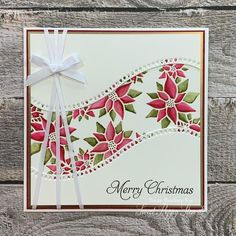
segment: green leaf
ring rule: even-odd
[[[181,68],[183,71],[185,71],[190,70],[186,67]]]
[[[143,80],[142,79],[138,77],[137,80],[138,82],[143,83]]]
[[[200,120],[200,118],[195,118],[194,120],[193,118],[193,123],[196,124],[198,124]]]
[[[184,98],[184,101],[188,103],[193,103],[196,99],[198,97],[199,93],[194,92],[190,92],[186,94]]]
[[[116,117],[116,113],[112,110],[114,109],[112,109],[109,114],[113,122],[114,121]]]
[[[105,128],[98,122],[96,122],[97,132],[102,133],[106,132],[105,131]]]
[[[39,152],[41,148],[41,143],[32,143],[31,146],[31,155],[32,155]]]
[[[169,126],[170,122],[170,121],[166,116],[161,122],[161,127],[163,128],[167,128]]]
[[[78,119],[79,123],[82,119],[82,116],[79,116]]]
[[[141,93],[142,95],[142,92],[132,89],[130,89],[128,93],[129,96],[133,98],[134,98],[140,95]]]
[[[82,156],[84,154],[84,150],[81,148],[79,148],[79,152]]]
[[[158,110],[152,109],[146,117],[146,118],[155,117],[156,119],[158,112]]]
[[[79,138],[74,136],[71,136],[71,142],[73,142],[79,140]]]
[[[103,159],[103,154],[96,154],[94,160],[93,165],[95,165],[102,161]]]
[[[165,71],[164,70],[162,67],[158,70],[161,72]]]
[[[182,82],[178,85],[178,92],[180,93],[185,92],[188,88],[188,82],[189,80],[188,79]]]
[[[51,122],[54,122],[56,119],[56,114],[57,113],[53,112],[52,111]]]
[[[191,113],[187,114],[188,121],[189,120],[193,119],[192,118],[192,114]]]
[[[106,109],[104,108],[102,109],[100,109],[99,113],[99,117],[101,117],[106,114]]]
[[[125,105],[125,110],[136,114],[136,112],[133,105],[131,104],[127,104],[129,105]]]
[[[179,81],[180,83],[182,79],[179,77],[177,77],[175,81],[178,85]]]
[[[69,111],[67,114],[67,116],[72,116],[72,111]]]
[[[50,162],[51,164],[55,164],[56,162],[56,158],[51,158]]]
[[[49,148],[47,148],[46,151],[46,153],[44,161],[44,165],[49,161],[52,155],[52,154]]]
[[[85,141],[89,144],[94,147],[97,143],[97,140],[93,137],[87,137],[89,138],[84,138]]]
[[[179,113],[178,116],[180,120],[186,123],[188,123],[187,116],[183,113]]]
[[[164,90],[163,89],[163,85],[157,82],[156,83],[157,89],[160,91]]]
[[[68,124],[70,124],[72,119],[72,116],[68,116],[67,119]]]
[[[147,93],[147,94],[150,98],[154,99],[158,98],[158,94],[156,93]]]
[[[86,115],[84,116],[87,121],[89,118],[89,117],[90,116]]]
[[[122,122],[119,122],[117,126],[115,127],[116,133],[117,134],[121,132],[122,130]]]
[[[133,131],[125,131],[124,133],[124,137],[127,138],[129,138],[132,134]]]

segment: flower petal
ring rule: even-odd
[[[31,138],[36,141],[42,142],[44,139],[45,132],[43,131],[38,131],[31,133]]]
[[[63,145],[67,145],[67,142],[65,138],[61,137],[60,138],[60,144]]]
[[[65,128],[60,128],[60,136],[66,137]],[[77,128],[69,127],[69,132],[70,134],[74,132],[76,129]]]
[[[175,103],[177,103],[181,102],[185,95],[185,93],[182,93],[178,94],[175,100]]]
[[[102,143],[98,143],[91,151],[92,152],[98,152],[98,153],[107,151],[108,149],[108,143],[106,142],[100,142]]]
[[[185,75],[183,71],[181,70],[177,70],[177,75],[181,77],[185,77]]]
[[[73,111],[73,119],[77,118],[80,113],[80,109],[77,109]]]
[[[134,99],[127,95],[128,96],[125,96],[121,98],[119,99],[121,99],[123,103],[130,103],[136,101]]]
[[[38,123],[31,123],[31,125],[36,131],[43,130],[43,128],[42,124]]]
[[[159,111],[158,114],[157,120],[158,122],[163,119],[166,115],[166,109],[163,109]]]
[[[122,131],[117,135],[116,136],[114,140],[116,144],[120,143],[123,137],[123,131]]]
[[[129,84],[125,84],[117,88],[116,91],[117,95],[120,97],[124,96],[128,91],[131,84],[132,83],[127,83]]]
[[[90,109],[96,109],[103,108],[105,105],[107,101],[108,97],[109,96],[107,96],[103,98],[92,104],[91,103]]]
[[[113,106],[113,101],[109,99],[108,99],[106,104],[106,108],[107,112],[109,112]]]
[[[93,134],[98,140],[99,141],[106,141],[106,139],[104,135],[100,133],[93,133]]]
[[[124,117],[124,109],[123,105],[120,100],[116,100],[114,103],[114,108],[117,113],[118,113],[122,120]]]
[[[163,100],[159,99],[155,99],[157,100],[154,100],[148,103],[147,104],[157,109],[160,109],[165,108],[166,104]]]
[[[104,156],[104,160],[105,159],[111,156],[113,154],[110,150],[106,152]]]
[[[183,112],[193,112],[197,111],[194,109],[186,103],[185,102],[181,102],[177,104],[176,103],[176,107],[178,111]]]
[[[42,122],[44,130],[46,129],[46,126],[48,121],[44,118],[42,116]],[[49,133],[51,133],[55,132],[55,128],[53,124],[51,122],[50,126]]]
[[[177,112],[175,107],[171,107],[173,108],[167,108],[167,113],[170,119],[176,124],[177,118]]]
[[[56,172],[56,165],[47,165],[47,169],[48,167],[52,172]]]
[[[191,128],[189,129],[192,129],[198,132],[200,132],[200,126],[195,124],[191,124],[189,127]]]
[[[117,150],[121,149],[123,147],[128,144],[128,143],[132,141],[132,139],[123,139],[123,141],[118,145],[117,146]]]
[[[160,92],[159,90],[158,95],[159,97],[164,100],[167,101],[169,98],[168,94],[164,92]]]
[[[95,117],[95,115],[93,111],[88,111],[87,114],[88,115],[92,117]]]
[[[166,78],[166,72],[165,71],[160,75],[159,79],[161,79]]]
[[[65,162],[65,151],[63,147],[61,145],[60,148],[60,160],[64,162]],[[50,148],[54,156],[56,157],[56,142],[50,142]]]
[[[106,130],[105,135],[106,135],[106,139],[109,141],[113,140],[115,135],[115,129],[112,123],[113,122],[109,122],[109,123]]]
[[[177,63],[179,64],[175,64],[175,68],[177,69],[181,69],[184,65],[184,64]]]
[[[164,86],[164,91],[173,99],[176,97],[177,89],[175,82],[168,76],[167,75],[167,79]]]
[[[163,68],[164,70],[169,71],[171,67],[172,63],[171,65],[164,65]]]

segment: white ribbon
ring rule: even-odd
[[[32,201],[33,209],[36,209],[38,201],[41,184],[41,179],[44,166],[44,160],[46,152],[52,115],[52,110],[56,107],[56,123],[55,127],[56,143],[56,205],[59,210],[61,207],[61,200],[60,196],[61,192],[61,188],[60,177],[61,173],[60,168],[61,164],[60,155],[60,115],[64,125],[69,152],[69,156],[72,164],[74,184],[78,205],[83,208],[81,195],[79,185],[74,156],[75,157],[74,149],[71,140],[66,114],[64,100],[60,80],[60,74],[69,78],[84,84],[85,83],[85,79],[82,74],[72,69],[73,66],[77,65],[81,62],[78,55],[73,55],[63,60],[63,56],[65,41],[67,33],[67,29],[64,29],[61,35],[57,29],[53,30],[53,34],[49,34],[49,30],[45,28],[44,34],[48,51],[49,59],[36,55],[32,55],[31,62],[42,68],[40,70],[28,76],[27,80],[25,82],[25,86],[33,85],[53,75],[58,75],[53,77],[54,80],[51,94],[49,110],[48,113],[44,139],[42,145],[38,169],[39,171],[36,181],[35,189]]]

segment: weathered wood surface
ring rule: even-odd
[[[0,10],[0,65],[0,84],[1,90],[0,97],[23,97],[23,43],[22,30],[24,26],[30,26],[79,27],[173,27],[209,27],[210,31],[209,73],[209,97],[235,97],[236,91],[236,47],[235,43],[236,35],[236,10],[223,11],[219,10],[188,10],[169,12],[103,12],[88,12],[84,11],[80,12],[71,11],[67,12],[54,11],[44,11],[4,10]]]
[[[31,1],[23,0],[17,0],[13,1],[9,0],[1,0],[0,3],[1,8],[30,8],[28,9],[37,8],[43,8],[47,9],[54,8],[72,8],[81,9],[88,8],[86,9],[99,8],[137,8],[135,9],[144,8],[152,8],[161,10],[168,9],[190,8],[209,7],[219,7],[236,6],[235,0],[229,0],[225,1],[219,0],[190,0],[186,1],[178,0],[171,0],[167,1],[163,0],[107,0],[80,0],[82,1],[70,0],[65,1],[55,0],[50,1],[42,0],[29,0]]]
[[[42,0],[0,0],[0,132],[0,235],[115,235],[227,235],[236,235],[236,229],[236,91],[236,0],[168,0],[83,0],[79,1],[71,0],[64,1],[54,0],[50,1]],[[23,181],[23,42],[22,33],[23,27],[44,27],[125,27],[210,27],[209,76],[209,102],[208,181],[213,184],[209,184],[209,209],[207,213],[177,213],[152,213],[148,214],[130,213],[46,213],[22,213],[23,194],[22,185],[16,185],[12,183]],[[5,186],[6,182],[11,184]]]
[[[51,235],[65,236],[77,235],[86,236],[97,235],[101,236],[110,235],[114,236],[123,235],[121,236],[152,235],[212,235],[220,236],[227,235],[233,235],[236,231],[236,184],[220,185],[212,183],[209,187],[209,208],[207,213],[151,213],[140,212],[132,213],[117,213],[113,212],[105,213],[88,212],[78,213],[23,213],[23,206],[22,202],[23,194],[23,189],[21,185],[0,185],[0,235],[25,235],[29,236],[44,235]]]
[[[209,137],[208,148],[209,156],[208,165],[209,171],[208,175],[209,181],[228,182],[236,182],[236,150],[235,146],[236,142],[236,98],[209,98]],[[12,180],[19,181],[23,180],[23,99],[12,99],[0,100],[0,125],[1,129],[0,136],[0,181],[8,181]]]

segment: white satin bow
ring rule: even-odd
[[[60,179],[61,172],[60,171],[61,166],[60,153],[60,134],[59,130],[60,118],[61,117],[64,125],[68,147],[69,155],[71,159],[76,197],[79,207],[83,208],[76,167],[74,157],[75,157],[73,145],[71,139],[66,115],[65,106],[62,89],[61,88],[60,77],[62,78],[65,76],[81,83],[85,83],[85,79],[82,74],[74,70],[73,67],[81,62],[79,56],[76,54],[70,56],[63,61],[63,54],[65,45],[65,41],[67,33],[66,29],[60,34],[57,29],[54,29],[52,34],[50,34],[48,29],[44,29],[44,34],[48,51],[49,59],[36,55],[32,55],[31,62],[42,68],[40,70],[28,76],[25,82],[25,86],[33,85],[53,75],[53,82],[49,110],[47,116],[47,121],[44,138],[41,149],[41,153],[38,167],[39,173],[36,180],[35,190],[32,201],[33,209],[36,209],[38,201],[41,184],[41,179],[44,167],[44,160],[46,152],[48,139],[49,139],[49,131],[51,122],[52,112],[55,107],[56,111],[56,125],[55,129],[56,141],[56,202],[57,208],[61,208],[61,199],[60,194],[61,190]]]

